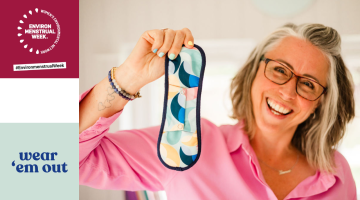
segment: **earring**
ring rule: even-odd
[[[314,111],[313,115],[313,119],[315,119],[316,115]]]

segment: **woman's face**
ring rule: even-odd
[[[308,118],[313,113],[319,102],[320,98],[315,101],[310,101],[303,98],[296,93],[296,84],[297,80],[295,76],[285,84],[281,85],[274,83],[265,77],[264,74],[265,62],[261,61],[251,89],[251,95],[256,124],[258,129],[265,131],[285,131],[293,129],[295,130],[297,126]],[[286,65],[285,62],[292,66],[294,74],[302,76],[309,75],[317,78],[320,84],[326,87],[327,85],[326,78],[327,80],[328,63],[326,58],[319,49],[310,43],[294,37],[286,37],[272,50],[266,53],[265,57],[273,60],[277,60]],[[278,105],[277,111],[283,107],[282,112],[287,111],[291,114],[283,115],[278,113],[276,114],[271,110],[271,106],[275,107]]]

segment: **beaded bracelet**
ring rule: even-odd
[[[126,90],[120,88],[116,81],[114,76],[116,68],[117,67],[113,67],[109,72],[108,77],[110,83],[115,92],[116,93],[123,98],[130,101],[134,100],[136,98],[141,98],[139,90],[135,95],[131,95],[125,91]]]

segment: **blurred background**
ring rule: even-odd
[[[207,61],[203,85],[201,108],[201,116],[208,119],[217,125],[237,123],[228,117],[231,110],[231,104],[229,96],[229,88],[231,79],[244,63],[250,52],[257,43],[276,28],[290,22],[297,24],[304,23],[320,23],[335,28],[342,36],[342,52],[345,63],[351,72],[356,86],[355,96],[356,100],[356,117],[348,127],[347,132],[338,150],[346,157],[350,165],[357,187],[358,199],[360,192],[360,45],[360,0],[304,0],[300,1],[292,0],[224,0],[220,1],[208,0],[184,0],[180,1],[168,0],[147,1],[143,0],[80,0],[80,94],[106,77],[109,69],[115,66],[119,66],[128,56],[143,32],[153,29],[168,28],[176,30],[186,27],[190,29],[195,39],[195,43],[203,48],[206,54]],[[112,125],[110,131],[139,128],[160,125],[163,109],[164,87],[164,77],[160,78],[140,89],[143,97],[127,104],[121,116]],[[112,200],[135,199],[167,199],[164,191],[156,192],[144,191],[133,193],[123,191],[99,190],[84,186],[80,186],[80,200],[96,200],[101,199]]]

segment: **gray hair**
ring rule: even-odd
[[[294,24],[290,23],[277,29],[260,42],[251,53],[244,65],[232,80],[230,88],[230,94],[233,108],[231,118],[245,121],[245,130],[251,140],[253,137],[253,128],[255,121],[252,108],[251,93],[252,84],[258,70],[261,56],[272,49],[285,37],[292,36],[308,41],[320,49],[329,62],[329,70],[327,78],[327,92],[320,99],[320,104],[315,111],[315,119],[310,117],[302,123],[298,125],[293,137],[291,143],[305,155],[309,164],[313,167],[322,171],[331,172],[335,172],[334,152],[345,133],[346,124],[352,120],[355,114],[354,91],[354,84],[350,73],[343,61],[341,54],[341,37],[335,29],[319,24],[302,24],[298,26]]]

